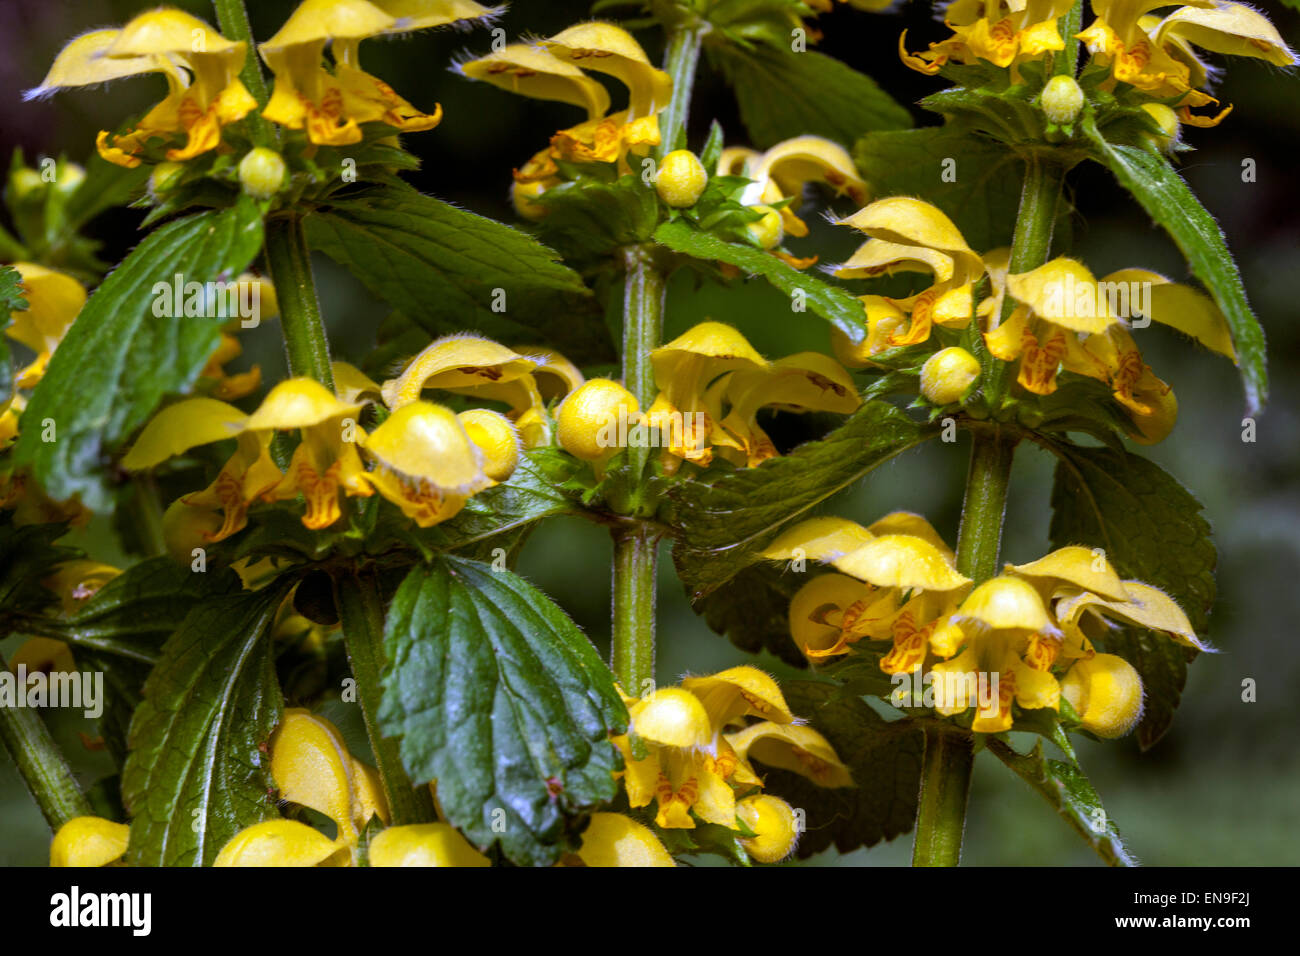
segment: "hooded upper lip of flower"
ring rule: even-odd
[[[899,37],[899,53],[905,64],[921,72],[933,75],[950,59],[967,65],[980,58],[999,67],[1016,67],[1019,63],[1047,52],[1065,49],[1056,21],[1071,7],[1073,0],[956,0],[947,5],[944,23],[955,33],[952,37],[930,45],[928,51],[916,55],[906,52],[906,31]]]
[[[973,313],[973,288],[986,272],[982,258],[968,247],[959,230],[943,212],[927,202],[907,197],[890,197],[872,203],[837,223],[857,229],[871,237],[843,265],[828,267],[834,276],[845,278],[868,278],[900,271],[930,271],[935,278],[931,286],[919,294],[885,301],[912,314],[908,328],[888,334],[889,346],[913,345],[928,340],[934,323],[956,328],[967,326]]]
[[[1214,74],[1192,50],[1193,45],[1215,52],[1261,59],[1281,67],[1295,64],[1296,56],[1265,16],[1244,4],[1222,0],[1190,0],[1162,18],[1151,14],[1152,10],[1176,4],[1144,0],[1093,0],[1092,6],[1097,18],[1077,36],[1102,63],[1109,63],[1113,80],[1128,83],[1159,98],[1180,97],[1182,121],[1203,126],[1215,125],[1229,110],[1213,118],[1192,116],[1189,108],[1217,102],[1199,88]]]
[[[792,200],[779,210],[785,232],[798,238],[808,234],[808,226],[795,213],[800,203],[805,185],[810,182],[822,182],[832,187],[838,195],[846,195],[859,207],[866,202],[867,185],[859,176],[852,158],[842,146],[818,136],[804,135],[780,142],[763,153],[738,146],[726,149],[719,156],[717,171],[719,175],[742,175],[754,181],[743,193],[740,201],[745,205],[774,205],[785,199]]]
[[[628,172],[625,157],[630,150],[641,154],[659,141],[657,115],[671,100],[672,80],[668,73],[653,66],[631,34],[609,22],[593,21],[577,24],[548,39],[531,44],[514,44],[484,56],[458,64],[460,72],[473,79],[485,80],[501,88],[535,98],[566,102],[585,108],[588,120],[554,135],[551,147],[538,154],[515,176],[520,182],[549,180],[557,175],[556,159],[577,162],[619,162],[623,172]],[[598,82],[582,74],[584,69],[613,76],[629,89],[628,109],[608,116],[609,96]]]
[[[291,129],[305,129],[312,144],[343,145],[361,141],[361,123],[380,122],[404,132],[427,130],[437,126],[443,113],[438,105],[430,115],[415,108],[382,81],[360,69],[358,52],[361,39],[489,18],[497,11],[465,0],[304,0],[275,35],[258,47],[275,78],[274,91],[262,116]],[[334,66],[332,74],[321,64],[326,43],[331,44]]]
[[[97,142],[101,156],[110,161],[128,167],[138,166],[148,139],[185,134],[185,144],[167,149],[167,160],[184,161],[218,146],[222,127],[241,119],[258,105],[237,77],[247,53],[246,44],[228,40],[203,21],[177,9],[166,7],[140,14],[120,30],[97,30],[74,39],[60,52],[42,85],[25,93],[26,99],[46,95],[60,88],[93,84],[128,76],[160,71],[167,77],[169,94],[127,133],[113,137],[101,130]]]

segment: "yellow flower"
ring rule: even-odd
[[[428,130],[438,125],[442,114],[440,105],[430,115],[418,110],[381,80],[361,70],[358,53],[360,40],[385,34],[402,33],[488,16],[492,11],[473,3],[449,3],[351,0],[303,0],[275,35],[259,46],[259,51],[274,75],[273,94],[262,116],[289,129],[304,129],[313,144],[337,146],[360,142],[364,123],[382,123],[403,132]],[[323,67],[323,50],[330,43],[334,70]]]
[[[555,134],[548,149],[536,154],[515,177],[518,183],[542,182],[549,186],[558,181],[556,162],[587,163],[618,163],[620,173],[630,173],[627,154],[646,155],[650,147],[660,143],[657,113],[667,106],[672,94],[672,79],[667,73],[653,66],[636,40],[626,30],[605,21],[580,23],[534,45],[514,44],[459,66],[465,75],[532,98],[566,102],[586,109],[587,121]],[[609,115],[610,100],[602,85],[584,74],[584,70],[607,74],[621,82],[628,90],[628,109]]]
[[[317,811],[332,820],[338,829],[334,841],[307,825],[289,820],[265,821],[242,830],[220,851],[214,866],[304,866],[345,864],[351,859],[362,831],[375,816],[386,823],[389,811],[377,773],[351,756],[337,728],[332,723],[301,708],[287,708],[270,744],[270,770],[281,799]]]
[[[126,825],[91,816],[75,817],[62,825],[54,836],[50,849],[50,867],[103,867],[117,862],[127,852],[130,827]]]
[[[9,658],[8,665],[10,671],[17,673],[20,666],[25,668],[27,674],[44,673],[48,674],[61,673],[77,673],[77,667],[70,647],[66,642],[51,638],[37,637],[26,640]]]
[[[1231,110],[1231,106],[1214,117],[1194,116],[1190,109],[1218,102],[1201,90],[1211,72],[1193,51],[1193,45],[1215,52],[1261,59],[1278,66],[1294,65],[1296,56],[1266,17],[1245,4],[1217,0],[1196,0],[1178,8],[1162,18],[1150,11],[1174,5],[1150,0],[1093,0],[1092,5],[1096,18],[1079,36],[1097,61],[1110,67],[1111,81],[1127,83],[1159,100],[1178,97],[1181,121],[1198,126],[1214,126]]]
[[[965,328],[974,313],[973,286],[985,275],[982,258],[970,249],[958,229],[942,211],[923,201],[907,197],[890,197],[871,204],[839,222],[871,236],[848,261],[832,270],[840,278],[869,278],[901,272],[930,272],[935,280],[925,291],[900,299],[884,299],[894,312],[878,309],[873,321],[871,309],[875,297],[864,298],[869,326],[867,354],[889,347],[912,345],[928,341],[934,323],[951,328]],[[910,312],[910,321],[904,329],[898,322],[897,311]],[[880,328],[888,320],[889,330]]]
[[[656,825],[666,828],[695,828],[697,819],[736,829],[737,796],[764,785],[747,762],[751,752],[770,765],[796,771],[823,786],[849,786],[852,779],[828,742],[814,730],[797,725],[778,686],[770,676],[753,667],[739,666],[711,675],[683,679],[681,687],[661,688],[642,699],[627,699],[631,721],[629,732],[613,739],[625,758],[622,776],[630,805],[635,809],[657,801]],[[762,719],[748,729],[742,725],[748,716]],[[645,748],[638,760],[637,748]]]
[[[598,471],[602,473],[605,463],[622,448],[622,434],[640,424],[641,418],[638,400],[619,383],[608,379],[596,378],[587,381],[566,397],[557,414],[557,439],[562,448],[579,459],[593,463]]]
[[[727,444],[726,437],[735,438],[729,447],[723,447],[720,453],[742,466],[754,467],[777,454],[774,444],[756,421],[759,409],[769,407],[791,412],[823,411],[850,414],[862,404],[852,377],[833,359],[817,352],[804,352],[777,360],[764,368],[743,368],[727,374],[718,386],[730,409],[720,423],[722,434],[715,434],[714,439],[719,445]]]
[[[710,385],[723,373],[742,369],[765,370],[769,365],[736,329],[718,322],[708,321],[699,324],[652,353],[652,363],[660,392],[646,415],[646,425],[660,429],[666,440],[667,468],[676,468],[676,459],[690,461],[703,467],[712,461],[715,440],[729,441],[720,426],[721,410],[717,401],[711,402],[705,397]]]
[[[365,480],[421,527],[426,528],[456,516],[470,497],[495,483],[485,472],[483,452],[471,439],[462,421],[448,408],[422,401],[417,401],[401,406],[364,440],[365,452],[376,462],[376,468],[365,475]]]
[[[1073,366],[1079,361],[1080,337],[1100,335],[1119,322],[1106,297],[1100,294],[1097,282],[1085,266],[1071,258],[1059,257],[1027,273],[1006,275],[1006,291],[1019,304],[1006,321],[993,327],[998,317],[993,315],[985,340],[990,352],[998,359],[1008,362],[1019,360],[1017,381],[1026,390],[1042,396],[1055,392],[1057,375],[1063,363]]]
[[[551,431],[547,405],[553,399],[562,398],[583,383],[582,373],[565,357],[552,349],[534,346],[513,349],[486,338],[468,335],[452,335],[435,340],[411,360],[399,376],[384,383],[382,390],[384,402],[394,410],[419,398],[425,390],[434,389],[476,398],[503,402],[509,406],[508,417],[515,422],[527,448],[549,443]]]
[[[24,389],[34,388],[41,379],[51,356],[79,313],[87,298],[85,288],[70,276],[33,263],[19,262],[12,265],[21,277],[21,287],[27,302],[27,309],[13,312],[11,324],[5,331],[8,336],[36,352],[35,360],[16,374],[14,386]]]
[[[457,831],[447,823],[428,823],[389,827],[371,838],[368,849],[369,865],[376,867],[489,867],[491,862],[480,853]]]
[[[213,863],[213,867],[308,867],[341,865],[350,859],[350,852],[310,826],[294,820],[278,819],[255,824],[240,831],[221,850]]]
[[[1123,658],[1109,654],[1098,654],[1091,658],[1076,662],[1061,681],[1062,693],[1078,714],[1083,728],[1103,738],[1117,738],[1125,735],[1139,722],[1142,713],[1143,687],[1139,673]]]
[[[823,787],[834,788],[853,786],[851,772],[840,760],[828,741],[817,731],[804,725],[763,721],[726,736],[739,761],[746,764],[754,760],[771,767],[793,771],[807,777]]]
[[[952,37],[930,45],[928,51],[909,55],[905,46],[906,31],[899,37],[899,51],[904,63],[915,70],[931,75],[936,74],[948,62],[971,64],[983,60],[1001,68],[1011,67],[1013,78],[1018,78],[1017,66],[1026,60],[1038,57],[1047,52],[1065,49],[1056,20],[1069,10],[1074,0],[955,0],[946,6],[945,23],[954,32]]]
[[[763,153],[743,148],[731,148],[723,151],[716,166],[719,174],[744,176],[755,181],[742,193],[740,202],[749,206],[773,205],[787,199],[792,200],[779,210],[784,232],[797,237],[807,236],[809,227],[795,213],[801,203],[805,187],[809,182],[819,182],[830,186],[837,196],[847,196],[859,207],[866,202],[867,185],[859,176],[852,158],[844,147],[818,136],[805,135],[780,142]]]
[[[157,72],[165,75],[169,90],[167,97],[147,113],[134,128],[119,136],[101,130],[97,139],[98,152],[107,160],[126,167],[139,166],[148,140],[158,137],[171,144],[164,154],[169,161],[185,161],[219,146],[222,128],[240,120],[258,105],[237,77],[247,54],[246,44],[228,40],[203,21],[178,9],[164,7],[138,15],[120,30],[99,30],[77,37],[62,49],[41,86],[27,92],[26,98],[41,97],[61,88],[96,84],[123,77]]]
[[[885,673],[912,672],[924,660],[939,612],[950,608],[972,581],[956,571],[954,554],[930,524],[919,515],[897,511],[864,528],[842,519],[820,518],[800,523],[777,538],[762,555],[772,561],[800,557],[829,564],[844,574],[816,576],[797,593],[790,606],[792,637],[811,661],[847,653],[849,645],[861,640],[892,640],[894,647],[881,661]]]
[[[675,863],[655,834],[649,828],[622,814],[601,812],[592,815],[589,825],[582,835],[582,843],[577,855],[582,865],[590,867],[674,867]]]

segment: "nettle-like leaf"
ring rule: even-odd
[[[137,563],[107,583],[82,607],[69,617],[49,625],[58,637],[79,648],[149,664],[157,663],[163,642],[175,631],[197,601],[238,591],[240,587],[239,577],[233,571],[216,569],[200,574],[164,555]]]
[[[1109,168],[1123,187],[1133,195],[1152,218],[1170,235],[1188,262],[1194,275],[1204,284],[1227,319],[1245,389],[1248,415],[1256,415],[1267,399],[1267,360],[1264,333],[1248,302],[1242,280],[1217,223],[1165,157],[1156,151],[1107,142],[1098,131],[1092,117],[1086,115],[1081,126],[1094,146],[1096,160]]]
[[[1049,535],[1054,548],[1072,544],[1101,548],[1123,578],[1141,580],[1165,591],[1183,608],[1198,635],[1205,637],[1215,594],[1214,570],[1217,558],[1210,527],[1196,498],[1171,476],[1145,458],[1111,448],[1087,448],[1057,443],[1052,448],[1059,455],[1052,498],[1053,516]],[[1140,672],[1147,692],[1144,714],[1136,734],[1143,749],[1153,746],[1169,727],[1185,681],[1187,664],[1198,653],[1163,635],[1122,629],[1104,636],[1106,648],[1128,659]]]
[[[766,649],[791,666],[805,668],[808,662],[791,637],[788,613],[790,602],[794,595],[809,579],[807,575],[795,573],[771,563],[761,563],[744,568],[724,584],[696,601],[694,608],[713,631],[727,637],[738,649],[755,654]]]
[[[812,51],[795,53],[784,47],[761,43],[743,45],[718,41],[705,44],[710,62],[723,73],[736,95],[742,119],[754,146],[764,150],[783,140],[806,134],[817,135],[850,147],[861,135],[872,130],[909,128],[912,124],[911,114],[884,91],[873,79],[824,54]]]
[[[109,510],[109,455],[152,413],[166,395],[188,391],[218,344],[220,328],[228,317],[155,314],[155,283],[172,286],[178,274],[184,284],[234,280],[254,259],[263,245],[262,219],[254,203],[241,201],[234,207],[203,212],[169,223],[150,234],[94,291],[59,346],[23,414],[24,426],[14,449],[14,467],[28,467],[51,497],[60,500],[79,494],[92,510]],[[170,290],[166,294],[166,313],[174,312]],[[53,426],[54,440],[49,440],[47,425]]]
[[[259,747],[269,740],[283,708],[269,632],[285,589],[274,584],[262,590],[209,598],[195,606],[163,647],[162,658],[149,677],[131,725],[129,740],[131,751],[122,773],[122,798],[132,817],[129,858],[134,865],[210,865],[223,845],[244,827],[277,816],[269,765]]]
[[[673,486],[665,520],[675,531],[674,561],[680,577],[694,602],[715,590],[753,562],[785,522],[802,515],[823,500],[852,484],[876,466],[938,433],[936,427],[915,422],[893,406],[881,401],[869,401],[824,439],[799,446],[791,453],[766,461],[757,468],[739,469]]]
[[[1111,866],[1136,866],[1137,862],[1128,852],[1121,841],[1118,829],[1107,814],[1096,791],[1087,777],[1076,764],[1044,758],[1040,741],[1029,754],[1020,754],[1009,745],[995,737],[988,737],[986,746],[999,759],[1034,788],[1101,858]]]
[[[536,201],[548,211],[537,227],[542,238],[570,259],[582,261],[608,255],[621,246],[648,240],[659,222],[660,204],[654,187],[645,183],[639,174],[628,174],[612,182],[589,179],[566,182],[547,190]]]
[[[792,710],[825,736],[852,774],[856,787],[827,789],[789,771],[774,770],[764,773],[765,789],[804,811],[806,828],[799,841],[797,855],[804,859],[833,845],[842,853],[888,841],[910,831],[915,822],[924,745],[924,733],[910,721],[887,721],[860,698],[846,694],[833,684],[797,680],[782,687]]]
[[[934,127],[912,130],[872,132],[858,140],[854,147],[854,159],[874,199],[897,195],[920,196],[943,211],[957,225],[970,247],[980,252],[1011,244],[1025,171],[1023,161],[1003,145],[952,127]],[[1062,219],[1069,207],[1062,200]]]
[[[543,338],[579,361],[608,359],[612,349],[597,304],[577,273],[560,263],[555,253],[527,234],[420,193],[407,186],[395,183],[365,187],[305,216],[308,243],[353,273],[371,291],[434,336],[471,329],[510,343],[531,343]]]
[[[730,242],[696,228],[682,218],[662,224],[654,233],[654,241],[672,251],[704,261],[725,263],[738,268],[747,274],[761,276],[782,292],[792,297],[800,296],[807,311],[813,312],[856,339],[861,336],[865,318],[862,303],[844,289],[792,267],[778,258],[756,247]]]
[[[608,736],[625,728],[628,717],[608,668],[576,625],[543,594],[509,571],[493,572],[488,565],[444,555],[431,564],[414,568],[400,585],[388,611],[384,641],[387,660],[379,718],[385,736],[401,737],[402,762],[416,784],[436,780],[439,802],[449,821],[481,848],[498,841],[505,856],[522,865],[550,865],[575,846],[582,816],[616,796],[620,759]]]

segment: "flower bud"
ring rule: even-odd
[[[675,208],[686,208],[694,205],[702,193],[707,183],[707,174],[700,160],[690,150],[674,150],[663,157],[655,181],[656,192],[668,206]]]
[[[649,828],[622,814],[601,812],[592,815],[590,824],[583,834],[581,847],[577,855],[583,864],[589,867],[674,867],[675,863],[661,842]]]
[[[1174,110],[1165,104],[1157,103],[1144,103],[1142,108],[1160,129],[1162,134],[1144,134],[1144,138],[1163,152],[1168,152],[1172,146],[1179,142],[1180,130],[1181,126],[1177,115]]]
[[[85,169],[78,164],[69,162],[60,163],[56,176],[55,187],[62,195],[69,195],[77,190],[85,178]]]
[[[777,247],[782,241],[784,237],[784,227],[779,213],[767,205],[755,205],[750,208],[763,213],[762,219],[747,224],[746,228],[748,233],[763,250],[770,250]]]
[[[518,465],[521,452],[520,440],[514,426],[500,413],[485,409],[470,409],[457,415],[471,441],[483,452],[483,468],[486,475],[494,481],[500,482],[508,479]]]
[[[640,418],[640,408],[636,398],[620,384],[608,379],[591,379],[570,394],[560,407],[557,418],[557,436],[561,447],[576,457],[588,461],[597,461],[613,455],[619,448],[620,419],[630,428]]]
[[[523,218],[534,221],[542,219],[549,211],[546,206],[534,201],[547,190],[544,183],[540,181],[524,182],[514,182],[511,187],[510,194],[512,204],[517,214]]]
[[[1042,91],[1040,102],[1043,110],[1050,123],[1060,126],[1068,126],[1076,120],[1084,104],[1084,95],[1076,80],[1070,75],[1056,75],[1049,80]]]
[[[1061,693],[1080,716],[1082,727],[1102,738],[1118,738],[1128,733],[1142,716],[1143,688],[1139,673],[1120,656],[1098,653],[1093,658],[1076,662],[1061,681]]]
[[[1163,441],[1173,429],[1177,419],[1178,403],[1172,388],[1165,390],[1153,389],[1138,396],[1152,409],[1148,415],[1134,415],[1135,430],[1128,435],[1138,444],[1150,446]]]
[[[185,169],[183,164],[175,162],[163,162],[156,165],[151,172],[148,183],[148,193],[155,202],[159,202],[165,194],[174,189]]]
[[[742,837],[740,841],[751,858],[760,863],[774,863],[783,860],[793,851],[798,839],[798,827],[793,809],[785,800],[764,793],[740,800],[736,806],[736,816],[756,835],[751,838]]]
[[[43,192],[46,187],[46,183],[38,172],[28,167],[20,166],[12,171],[9,178],[8,187],[9,196],[15,201],[21,201],[38,192]]]
[[[244,191],[255,199],[266,200],[277,194],[284,184],[286,168],[283,158],[273,150],[263,147],[256,147],[248,152],[239,164],[238,169],[241,184]]]
[[[197,548],[206,548],[223,523],[221,513],[186,504],[181,498],[171,503],[164,513],[162,521],[164,541],[169,555],[178,563],[188,565],[193,561],[193,551]]]
[[[50,867],[101,867],[117,861],[126,853],[130,829],[128,825],[93,816],[84,816],[71,819],[57,830],[50,847]]]
[[[457,831],[447,823],[424,823],[390,827],[375,835],[369,844],[369,862],[372,867],[490,867],[490,861],[480,853]]]
[[[943,349],[930,357],[922,366],[920,378],[920,389],[926,399],[937,405],[947,405],[957,401],[980,376],[981,368],[979,361],[970,352],[956,346]]]

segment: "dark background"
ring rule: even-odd
[[[1181,406],[1178,427],[1150,456],[1181,479],[1204,503],[1219,545],[1219,597],[1209,637],[1221,653],[1196,660],[1173,730],[1154,750],[1142,755],[1131,738],[1102,747],[1081,740],[1080,756],[1133,851],[1145,863],[1178,865],[1285,864],[1300,860],[1300,768],[1295,745],[1300,658],[1297,654],[1300,437],[1296,316],[1300,290],[1297,159],[1300,154],[1300,80],[1259,61],[1218,57],[1228,69],[1217,94],[1237,108],[1219,129],[1184,131],[1196,151],[1181,157],[1183,173],[1226,232],[1269,340],[1273,396],[1252,445],[1241,442],[1243,395],[1232,365],[1155,326],[1138,334],[1146,361],[1175,388]],[[410,177],[421,189],[493,218],[514,222],[507,196],[509,173],[542,146],[551,133],[580,119],[570,107],[527,100],[458,77],[446,69],[457,54],[486,52],[491,38],[481,30],[432,32],[363,44],[363,63],[423,110],[441,102],[446,116],[438,129],[405,137],[424,167]],[[128,0],[0,1],[0,159],[20,145],[31,163],[44,154],[85,160],[97,132],[156,102],[162,82],[153,77],[121,81],[109,89],[69,91],[43,103],[21,103],[20,91],[38,84],[64,41],[90,28],[123,23],[146,5]],[[985,864],[1092,863],[1091,854],[1036,796],[992,761],[981,760],[976,771],[965,861]],[[1188,274],[1175,248],[1099,166],[1075,169],[1069,181],[1076,209],[1074,250],[1098,276],[1124,266],[1145,266],[1180,280]],[[561,519],[535,533],[526,548],[519,569],[558,600],[602,648],[609,635],[608,540],[604,532],[577,519]],[[832,503],[830,509],[865,522],[897,507],[924,512],[954,541],[966,462],[966,449],[932,443],[878,470]],[[896,54],[898,32],[906,26],[912,49],[946,34],[925,3],[911,2],[892,15],[872,15],[841,7],[817,21],[826,36],[818,48],[873,76],[900,102],[910,104],[943,84],[904,68]],[[768,356],[827,346],[825,328],[813,315],[791,316],[786,299],[759,284],[693,295],[677,280],[670,295],[668,336],[707,316],[735,323]],[[661,568],[659,680],[670,683],[686,671],[706,672],[744,659],[689,611],[664,550]],[[1008,512],[1005,560],[1024,562],[1045,552],[1052,461],[1028,448],[1017,460]],[[362,355],[386,309],[326,260],[317,263],[332,344],[344,358]],[[8,761],[0,763],[0,864],[40,863],[47,852],[49,833]],[[587,15],[587,3],[520,0],[499,23],[511,37],[549,34]],[[722,122],[730,145],[745,142],[731,93],[704,67],[692,113],[691,146],[700,147],[710,118]],[[91,226],[111,262],[139,241],[137,210],[107,213]],[[795,253],[838,262],[853,249],[852,237],[817,222],[811,237],[790,244]],[[109,771],[103,755],[85,753],[76,735],[80,721],[56,714],[54,727],[89,782]],[[270,382],[282,374],[283,364],[273,322],[243,339]],[[248,0],[255,36],[269,38],[293,6],[286,0]],[[841,859],[825,854],[818,863],[895,864],[909,859],[910,838]],[[1300,44],[1300,15],[1272,1],[1261,5],[1293,47]],[[111,538],[95,523],[81,542],[104,560],[116,558]],[[651,31],[640,36],[653,60],[661,56],[660,36]],[[1258,702],[1244,704],[1240,688],[1247,677],[1257,682]],[[353,733],[356,716],[339,706],[330,714]],[[1242,183],[1244,158],[1256,160],[1257,181]],[[208,3],[176,4],[214,22]],[[914,108],[918,125],[937,119]],[[758,663],[784,673],[775,659]]]

